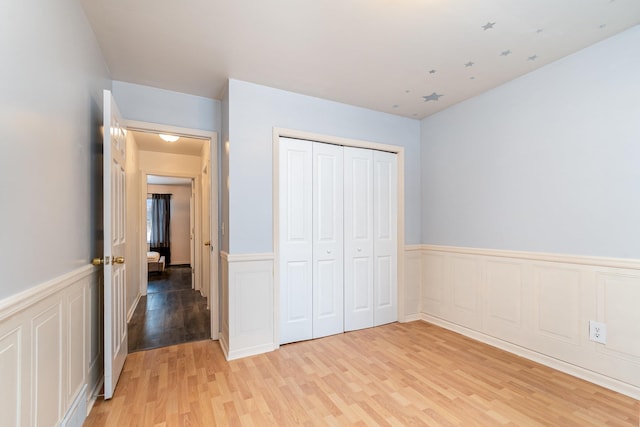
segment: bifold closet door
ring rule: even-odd
[[[279,149],[279,199],[280,343],[284,344],[397,321],[397,154],[286,138],[281,138]]]
[[[343,244],[343,147],[324,143],[313,143],[313,288],[313,338],[317,338],[344,332],[343,287],[343,265],[344,261]]]
[[[374,320],[373,276],[374,272],[373,181],[373,150],[345,147],[344,152],[344,250],[345,254],[344,271],[344,300],[345,308],[344,313],[345,331],[356,330],[373,326]]]
[[[374,289],[374,321],[373,326],[380,325],[397,321],[397,183],[397,154],[374,150],[373,157],[373,183],[374,193],[373,197],[374,207],[373,217],[374,221],[374,271],[373,275]]]
[[[313,247],[312,224],[312,142],[281,138],[279,149],[279,227],[280,257],[279,261],[280,287],[280,343],[283,344],[312,338],[313,313],[312,308],[312,292],[313,274],[312,261]]]

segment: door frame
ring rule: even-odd
[[[185,137],[209,139],[210,181],[210,229],[211,237],[210,256],[209,293],[208,304],[210,309],[211,339],[216,341],[219,337],[219,324],[220,310],[219,291],[219,265],[220,261],[219,248],[219,222],[218,199],[219,189],[218,185],[219,175],[218,161],[219,157],[219,147],[218,132],[187,128],[150,122],[131,120],[124,120],[124,124],[127,130],[157,133],[167,133]],[[146,174],[167,175],[167,172],[144,170],[141,174],[141,186],[145,196],[141,201],[144,205],[144,223],[146,228]],[[146,256],[146,240],[141,252],[141,275],[147,273],[145,260]],[[201,191],[200,185],[200,176],[183,175],[194,179],[197,193]],[[198,199],[202,200],[202,194],[196,194]],[[180,174],[170,173],[171,176],[181,176]]]
[[[195,215],[194,222],[196,233],[200,233],[201,227],[201,221],[198,220],[197,209],[201,208],[202,198],[199,176],[193,174],[173,173],[166,172],[161,169],[146,169],[140,171],[141,175],[140,180],[141,185],[139,197],[141,203],[139,223],[140,230],[144,230],[146,226],[146,218],[147,208],[146,203],[148,199],[148,184],[147,180],[149,175],[157,176],[183,178],[191,179],[191,183],[190,189],[195,186],[196,199],[193,208],[193,212],[191,212],[192,207],[190,205],[190,216]],[[140,276],[140,284],[139,291],[141,296],[147,295],[148,285],[148,264],[141,261]],[[194,257],[190,260],[194,265],[194,270],[200,273],[200,268],[199,263],[196,263],[199,254],[198,250],[202,250],[197,244],[199,240],[194,234],[194,239],[189,243],[195,245]],[[145,255],[142,260],[146,259],[146,248],[147,244],[145,232],[139,233],[140,241],[142,246],[141,255]],[[200,286],[192,287],[192,289],[199,290]],[[191,233],[191,222],[189,232]]]
[[[398,250],[397,259],[397,298],[398,322],[404,321],[405,313],[404,303],[405,287],[404,279],[405,275],[404,257],[405,239],[404,158],[404,147],[327,135],[284,128],[274,127],[272,134],[272,176],[273,240],[274,266],[274,308],[273,313],[274,335],[273,340],[274,348],[279,348],[280,338],[280,270],[279,214],[279,154],[280,138],[290,138],[350,147],[378,150],[397,154],[397,246]]]

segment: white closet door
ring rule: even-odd
[[[373,248],[373,151],[364,149],[344,147],[344,246],[345,254],[344,277],[345,331],[354,330],[373,326]]]
[[[374,211],[373,215],[374,223],[374,326],[390,323],[397,320],[397,155],[393,153],[374,151]]]
[[[281,138],[279,149],[279,228],[280,254],[280,344],[312,339],[312,252],[313,248],[312,233],[312,152],[312,143],[308,141],[296,140]]]
[[[339,333],[344,332],[343,285],[343,266],[344,262],[343,243],[343,147],[334,145],[319,143],[313,143],[313,339]]]

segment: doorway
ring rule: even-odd
[[[384,203],[386,214],[378,215],[378,219],[387,219],[383,222],[378,221],[378,226],[386,224],[380,231],[384,231],[380,237],[384,237],[386,246],[391,248],[391,257],[382,254],[387,260],[378,259],[378,271],[385,273],[377,278],[386,277],[385,283],[380,283],[376,290],[375,276],[365,262],[360,263],[367,267],[365,274],[360,274],[361,277],[371,277],[374,281],[374,291],[379,292],[382,288],[385,298],[380,298],[381,294],[378,295],[378,306],[385,306],[383,310],[378,310],[380,314],[385,313],[376,320],[375,311],[376,302],[369,304],[371,291],[370,280],[363,281],[367,286],[358,286],[346,292],[351,294],[351,306],[357,305],[356,309],[374,307],[373,321],[344,328],[346,329],[373,326],[377,323],[386,323],[395,319],[404,319],[404,258],[397,253],[404,245],[404,147],[323,135],[288,129],[274,128],[273,137],[273,169],[274,173],[273,222],[274,237],[275,266],[274,270],[275,286],[274,310],[276,321],[276,328],[274,332],[274,343],[277,348],[281,343],[309,338],[309,325],[311,325],[311,338],[313,338],[313,322],[314,304],[320,302],[321,298],[313,299],[314,286],[313,269],[310,262],[306,264],[310,266],[298,276],[307,278],[299,282],[305,287],[298,287],[292,292],[286,286],[287,274],[292,271],[284,271],[287,267],[287,248],[283,247],[285,242],[280,237],[283,232],[282,228],[292,224],[284,224],[289,207],[281,204],[291,189],[282,186],[287,172],[280,169],[287,162],[282,159],[281,146],[283,140],[291,139],[314,143],[340,146],[349,151],[362,149],[362,153],[371,151],[383,153],[390,159],[378,161],[376,166],[372,165],[370,160],[364,161],[346,162],[352,166],[348,175],[354,175],[354,167],[363,171],[371,169],[383,172],[379,177],[386,176],[385,183],[380,182],[377,190],[378,196],[373,199],[384,200],[380,197],[386,193],[389,197],[388,203]],[[312,249],[307,252],[313,262],[314,256],[313,246],[314,234],[311,226],[317,213],[308,216],[309,211],[313,212],[313,203],[309,195],[313,195],[315,190],[309,190],[309,182],[312,187],[316,184],[313,179],[313,166],[307,165],[297,169],[302,173],[311,171],[311,176],[307,176],[306,180],[302,179],[294,180],[296,184],[292,189],[302,196],[307,195],[309,199],[299,204],[301,214],[296,222],[298,235],[304,235],[306,245]],[[292,341],[287,335],[291,329],[287,326],[283,327],[282,323],[289,321],[305,323],[305,337],[294,337]],[[368,212],[383,207],[379,202],[370,209],[369,202],[365,203],[360,197],[348,196],[346,190],[341,199],[360,205],[354,206],[359,209],[365,207]],[[323,315],[331,313],[339,313],[341,310],[329,310],[339,304],[326,304],[315,312]],[[329,200],[334,192],[329,185],[324,185],[324,193],[318,192],[316,193]],[[341,293],[339,288],[335,293],[327,292],[327,296],[343,295],[342,301],[335,300],[343,303],[343,310],[347,302],[344,287]],[[364,245],[349,245],[355,247],[356,257],[360,258],[366,249]],[[300,309],[301,305],[298,301],[290,305],[289,301],[299,300],[295,293],[298,289],[304,300],[304,311]],[[292,157],[306,158],[308,163],[313,158],[310,152],[304,154],[303,150]],[[334,256],[336,250],[332,248],[325,248],[326,256]],[[329,203],[322,203],[315,206],[324,206],[329,213],[333,205]],[[325,166],[331,165],[330,156],[323,156]],[[328,167],[325,171],[330,175],[338,170],[333,167]],[[375,189],[375,174],[372,178],[367,171],[373,189]],[[357,233],[362,234],[376,235],[375,227],[373,233],[367,227],[367,233]],[[356,221],[359,226],[371,223],[370,221]],[[343,206],[342,215],[338,213],[333,219],[341,216],[344,220],[345,210]],[[351,278],[345,281],[349,284],[354,284],[358,281]],[[298,313],[286,312],[291,308],[299,308]],[[382,248],[379,244],[378,254],[383,253]],[[361,197],[364,192],[370,194],[369,190],[359,192]],[[315,250],[316,255],[323,252],[319,250]],[[353,211],[347,214],[353,218]],[[316,268],[315,272],[319,272],[321,268]],[[343,311],[343,320],[347,319]],[[339,279],[340,274],[333,276]],[[343,249],[347,249],[343,241]],[[326,232],[330,228],[324,227]],[[287,293],[295,297],[290,298]],[[391,220],[392,215],[396,220]],[[354,237],[353,230],[350,234]],[[320,285],[315,289],[320,290]],[[363,188],[369,188],[366,184]],[[330,277],[326,273],[324,277]],[[311,282],[311,289],[308,288]],[[338,283],[337,279],[334,283]]]
[[[212,133],[151,124],[129,122],[127,127],[128,177],[132,183],[127,185],[128,210],[137,211],[127,213],[127,233],[134,244],[129,258],[128,287],[128,321],[130,326],[137,327],[143,334],[130,329],[130,350],[134,351],[202,339],[218,339],[218,323],[217,236],[212,235],[211,230],[217,230],[217,174],[211,172],[211,165],[217,165],[217,135]],[[171,206],[170,243],[150,242],[147,209],[152,194],[165,195]],[[162,141],[160,133],[179,137],[173,141]],[[156,257],[149,260],[147,252],[156,252]]]

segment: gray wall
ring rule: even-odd
[[[0,2],[0,53],[3,59],[0,68],[0,141],[2,152],[0,156],[0,249],[2,272],[0,300],[88,264],[101,245],[101,156],[102,90],[110,88],[108,71],[80,4],[73,0],[26,1],[10,0]]]
[[[254,253],[269,252],[273,251],[272,220],[272,127],[278,127],[401,146],[405,147],[405,227],[407,244],[419,243],[421,234],[420,211],[420,121],[396,116],[236,80],[229,80],[229,136],[230,144],[229,163],[230,183],[229,206],[229,244],[231,253]]]
[[[629,258],[640,258],[640,54],[640,27],[636,27],[614,37],[423,120],[421,124],[422,156],[422,242],[431,244]]]

